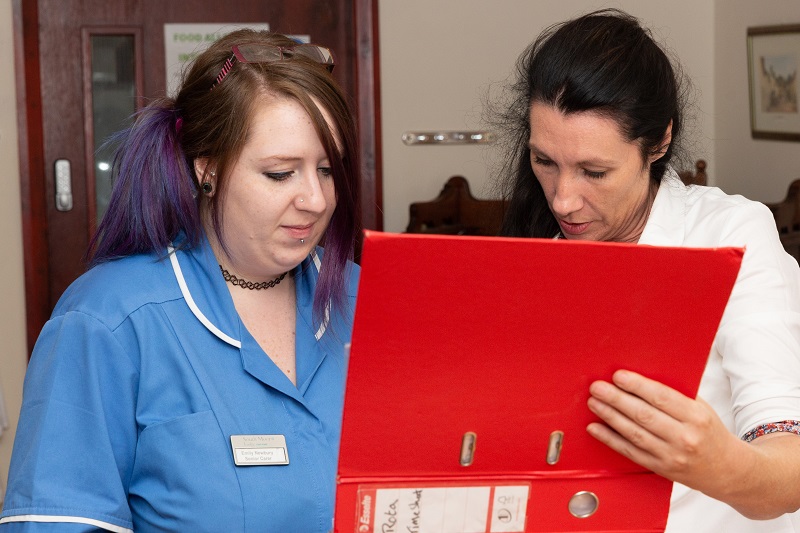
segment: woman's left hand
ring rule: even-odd
[[[591,423],[586,429],[590,434],[611,448],[642,466],[669,479],[718,497],[725,488],[725,484],[731,482],[731,472],[742,466],[738,461],[748,456],[747,444],[730,433],[711,406],[701,399],[692,399],[665,385],[629,371],[619,370],[613,376],[612,383],[597,381],[590,386],[589,409],[605,423]]]

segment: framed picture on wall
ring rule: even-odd
[[[748,28],[747,35],[751,129],[753,138],[800,141],[800,100],[798,96],[798,74],[800,70],[800,24],[794,25],[764,26]]]

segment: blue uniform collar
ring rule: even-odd
[[[296,347],[297,387],[293,384],[267,356],[241,323],[226,284],[220,273],[218,263],[207,239],[203,238],[197,246],[188,248],[170,247],[168,251],[173,272],[186,302],[195,317],[215,336],[240,351],[244,370],[266,384],[302,401],[303,394],[324,357],[319,341],[326,329],[327,321],[315,326],[312,316],[313,299],[320,266],[319,249],[294,269],[297,305],[296,326]]]

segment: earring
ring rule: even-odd
[[[211,171],[210,174],[213,178],[216,174],[215,171]]]
[[[204,194],[208,195],[212,193],[213,191],[213,187],[211,183],[207,181],[203,182],[201,187]]]
[[[302,199],[301,197],[299,200],[300,203],[303,203],[304,201],[303,197]]]

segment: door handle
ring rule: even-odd
[[[55,161],[55,206],[58,211],[69,211],[73,208],[73,203],[71,187],[71,166],[69,160],[65,159],[59,159]]]

